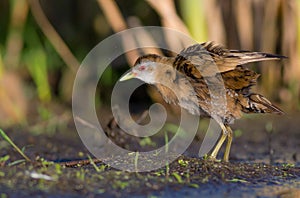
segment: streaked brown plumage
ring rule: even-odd
[[[132,78],[137,78],[149,84],[153,84],[158,90],[166,102],[179,105],[187,110],[192,114],[211,117],[217,121],[223,132],[219,140],[211,154],[211,158],[215,159],[222,145],[227,137],[227,143],[224,155],[224,161],[228,161],[232,137],[232,131],[229,126],[235,119],[239,119],[243,113],[270,113],[281,114],[284,112],[275,106],[263,96],[250,91],[251,86],[256,84],[259,74],[241,65],[248,63],[267,60],[274,60],[284,58],[284,56],[270,54],[258,52],[254,52],[233,50],[229,50],[213,42],[207,42],[200,44],[195,44],[183,50],[175,57],[163,57],[153,54],[144,55],[139,58],[130,72],[120,80],[126,80]],[[224,99],[226,102],[225,108],[214,108],[224,105]]]

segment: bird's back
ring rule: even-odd
[[[233,50],[228,50],[223,47],[212,42],[206,42],[208,43],[197,44],[184,49],[175,59],[174,64],[174,68],[180,72],[185,74],[190,80],[197,93],[200,107],[210,115],[212,114],[223,114],[218,112],[212,112],[209,102],[211,97],[211,93],[207,84],[211,79],[218,78],[222,79],[226,94],[222,92],[218,94],[225,94],[226,98],[227,108],[223,115],[220,115],[224,122],[230,122],[241,117],[242,112],[247,113],[271,113],[282,114],[282,111],[263,96],[259,94],[252,93],[250,87],[256,84],[259,74],[241,65],[251,62],[280,59],[284,57],[282,56],[258,52],[241,51]]]

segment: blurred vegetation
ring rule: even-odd
[[[199,42],[213,40],[233,49],[241,49],[267,52],[285,55],[288,59],[281,62],[263,63],[253,68],[263,75],[257,89],[274,101],[282,103],[286,110],[299,108],[300,104],[300,50],[300,0],[167,0],[161,1],[151,0],[145,1],[135,0],[125,1],[99,0],[95,1],[73,0],[56,1],[48,0],[1,0],[0,5],[0,121],[2,125],[9,125],[19,123],[26,123],[34,114],[38,114],[38,105],[48,108],[50,104],[55,103],[70,104],[73,81],[81,61],[90,50],[99,42],[114,33],[131,27],[155,25],[173,28],[190,35]],[[111,89],[116,79],[127,67],[122,64],[123,70],[110,70],[105,73],[103,89]],[[133,63],[140,52],[130,52],[125,55],[129,66]],[[135,39],[140,43],[144,38],[155,40],[145,33]],[[168,44],[172,47],[180,45],[166,36]],[[127,45],[135,42],[130,38],[123,42],[125,50]],[[160,50],[154,50],[155,53],[161,53]],[[118,60],[114,64],[118,65]]]

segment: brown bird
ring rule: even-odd
[[[138,58],[134,66],[120,81],[136,78],[141,80],[148,84],[154,85],[167,103],[178,105],[187,110],[192,114],[214,118],[220,126],[222,130],[222,134],[210,155],[210,158],[215,159],[222,145],[227,137],[227,142],[223,159],[228,162],[233,133],[229,125],[236,119],[240,119],[243,113],[266,113],[283,114],[283,111],[274,105],[262,95],[251,92],[250,87],[256,84],[259,74],[242,66],[247,63],[267,60],[273,60],[285,58],[284,56],[276,55],[265,53],[234,50],[229,50],[213,42],[206,42],[201,44],[196,44],[184,49],[175,57],[164,57],[153,54],[144,55]]]

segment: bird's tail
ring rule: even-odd
[[[285,58],[287,58],[287,57],[280,55],[266,53],[260,52],[254,52],[235,50],[230,50],[228,54],[226,54],[227,57],[232,58],[237,58],[239,59],[238,64],[240,64],[240,65],[252,62],[256,62],[268,60],[277,60]]]
[[[280,109],[274,105],[267,99],[263,96],[259,94],[252,94],[248,97],[249,99],[248,104],[249,104],[248,108],[245,109],[246,112],[261,113],[269,113],[280,114],[284,114],[284,112]]]

